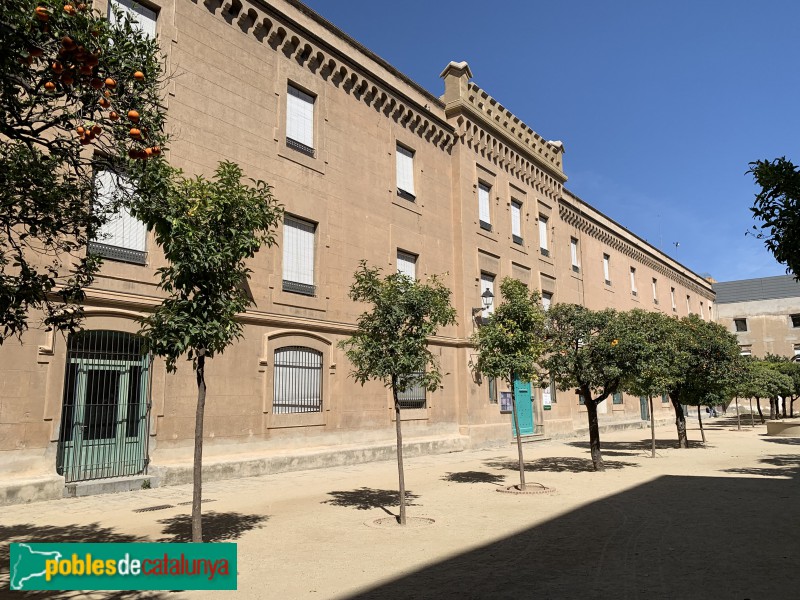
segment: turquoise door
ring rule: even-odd
[[[531,386],[530,382],[525,382],[515,379],[514,384],[514,388],[516,403],[516,415],[514,415],[518,421],[521,435],[530,435],[534,433],[534,424],[533,411],[531,397]],[[512,435],[516,437],[516,426],[512,419]]]
[[[641,419],[645,421],[649,421],[649,406],[647,397],[642,396],[640,399],[640,405]]]

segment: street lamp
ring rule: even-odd
[[[484,319],[480,315],[483,311],[488,309],[493,304],[493,300],[494,296],[491,290],[487,288],[481,295],[483,307],[472,308],[473,317],[478,325],[483,325]]]

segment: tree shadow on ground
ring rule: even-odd
[[[800,473],[800,455],[792,454],[774,455],[759,459],[759,463],[766,465],[771,465],[771,467],[747,467],[724,469],[723,472],[766,477],[791,477],[796,478]]]
[[[601,441],[601,452],[605,455],[613,456],[620,455],[637,456],[643,451],[650,451],[652,447],[652,440],[648,438],[640,441],[621,442],[605,441]],[[656,439],[656,450],[678,449],[678,443],[677,439]],[[574,441],[567,444],[571,446],[584,449],[589,452],[591,444],[587,441]],[[703,447],[701,441],[689,440],[689,448]],[[613,454],[616,452],[626,452],[629,454]]]
[[[800,445],[800,438],[782,437],[777,437],[765,436],[761,439],[766,442],[773,443],[789,445]]]
[[[573,457],[548,457],[525,462],[525,471],[536,472],[563,472],[567,471],[575,473],[591,472],[595,472],[593,463],[590,459]],[[491,459],[483,463],[488,467],[505,470],[519,471],[519,462],[511,460],[501,460]],[[612,470],[621,469],[627,467],[638,467],[639,465],[635,463],[620,461],[604,461],[606,470]]]
[[[652,600],[701,597],[707,600],[738,598],[797,598],[797,581],[781,558],[798,556],[797,530],[786,525],[786,499],[800,496],[800,477],[791,479],[665,475],[577,507],[541,523],[435,561],[348,596],[352,600],[388,598],[531,598],[559,598],[645,598]],[[727,565],[744,565],[748,568],[731,568],[718,578],[709,573],[709,560],[687,560],[686,548],[705,557],[724,557]],[[759,518],[741,519],[743,507],[759,507]],[[535,566],[530,560],[535,552]]]
[[[9,591],[10,580],[10,543],[71,543],[75,542],[114,543],[149,542],[148,538],[118,532],[114,529],[101,526],[97,523],[82,525],[75,524],[60,526],[27,524],[0,525],[0,596],[19,599],[43,599],[70,600],[100,598],[111,600],[154,600],[167,598],[167,593],[161,592],[124,591],[103,592],[81,591]]]
[[[241,537],[245,532],[262,527],[262,523],[268,521],[269,517],[265,515],[245,514],[234,512],[219,513],[211,511],[202,515],[202,523],[203,541],[207,543],[235,540]],[[192,522],[190,514],[183,514],[157,521],[164,526],[162,533],[169,536],[158,540],[159,542],[184,543],[192,541]]]
[[[459,483],[486,483],[498,485],[502,484],[505,480],[505,476],[478,471],[466,471],[464,472],[449,473],[441,478],[444,481]]]
[[[354,490],[346,491],[332,491],[327,494],[333,497],[322,502],[322,504],[327,504],[364,510],[379,508],[388,514],[394,516],[392,512],[385,507],[390,506],[399,506],[399,501],[400,495],[398,490],[387,490],[363,487]],[[406,506],[420,506],[412,501],[420,497],[414,494],[410,491],[406,489]]]

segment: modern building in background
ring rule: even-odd
[[[359,260],[422,279],[438,273],[452,290],[459,323],[443,330],[430,342],[445,375],[438,391],[410,390],[403,397],[404,436],[408,453],[437,452],[509,443],[513,438],[506,385],[480,378],[472,369],[473,351],[467,340],[494,304],[483,305],[487,289],[497,299],[501,279],[512,276],[542,291],[543,303],[570,302],[593,308],[644,309],[680,316],[693,312],[710,319],[714,298],[711,284],[567,190],[563,143],[543,138],[476,84],[466,62],[452,62],[444,68],[441,97],[424,89],[297,0],[144,1],[141,6],[125,0],[116,4],[135,13],[144,28],[158,37],[172,75],[166,90],[171,163],[188,172],[210,174],[221,159],[237,161],[249,177],[268,181],[287,212],[275,248],[262,251],[249,263],[254,307],[242,316],[244,338],[208,364],[205,433],[206,478],[221,478],[392,457],[394,440],[392,395],[380,383],[356,384],[338,342],[353,333],[361,307],[346,296]],[[140,356],[137,319],[159,304],[156,272],[165,259],[151,237],[130,215],[120,214],[91,248],[107,258],[86,299],[86,333],[69,338],[33,329],[0,350],[0,503],[80,493],[80,485],[122,476],[156,475],[159,485],[190,481],[196,390],[190,362],[169,376],[161,359]],[[523,436],[563,436],[586,431],[586,412],[575,392],[532,389],[529,382],[516,382]],[[645,401],[620,395],[601,404],[601,425],[635,426],[648,416]],[[656,418],[673,418],[670,403],[658,402]]]
[[[791,275],[713,283],[713,287],[716,294],[716,306],[715,319],[738,337],[741,354],[762,358],[769,354],[784,356],[800,362],[800,283]]]

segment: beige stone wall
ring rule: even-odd
[[[716,321],[736,335],[741,349],[755,357],[762,358],[769,353],[790,357],[800,355],[800,328],[793,327],[791,316],[800,314],[800,297],[772,299],[717,304],[715,314]],[[733,319],[746,319],[747,331],[737,332]]]
[[[264,249],[251,261],[254,307],[244,316],[245,338],[209,363],[205,431],[208,455],[364,442],[392,438],[391,394],[377,382],[362,387],[348,377],[349,365],[337,343],[352,332],[361,307],[350,302],[346,293],[361,258],[393,272],[398,248],[418,255],[417,277],[440,273],[452,291],[459,324],[444,331],[431,343],[445,373],[441,388],[429,395],[426,409],[405,411],[407,436],[464,434],[476,445],[507,442],[511,433],[510,417],[489,401],[488,383],[477,381],[469,366],[473,354],[466,341],[476,326],[472,308],[481,306],[480,271],[495,274],[495,295],[504,276],[513,276],[553,294],[553,302],[580,302],[592,308],[646,308],[670,312],[669,289],[676,287],[676,315],[685,315],[687,293],[695,311],[714,297],[708,284],[565,190],[563,154],[469,81],[467,65],[444,71],[444,101],[424,91],[371,53],[293,2],[216,2],[159,1],[158,33],[171,77],[166,93],[171,141],[168,159],[189,173],[211,174],[218,160],[238,161],[249,177],[268,181],[288,213],[315,223],[315,297],[282,291],[282,230],[277,233],[278,248]],[[51,472],[59,425],[66,355],[64,338],[31,330],[20,345],[10,340],[0,350],[0,464],[4,470]],[[136,319],[158,303],[155,270],[165,262],[151,238],[145,267],[108,260],[87,298],[87,328],[137,331]],[[168,375],[161,360],[153,364],[150,446],[154,463],[187,460],[194,430],[195,384],[189,363],[180,363],[177,374]],[[323,354],[323,412],[276,416],[271,408],[274,349],[288,345],[307,345]],[[286,147],[287,87],[290,83],[315,96],[314,158]],[[544,411],[538,390],[534,404],[535,419],[547,434],[564,434],[586,424],[575,394],[559,391],[551,410]],[[397,143],[414,150],[415,202],[397,196],[395,157]],[[639,419],[639,400],[626,397],[623,405],[608,404],[601,420]],[[481,229],[478,222],[478,182],[491,185],[491,232]],[[510,199],[522,202],[522,245],[512,241]],[[539,215],[547,216],[549,257],[539,251]],[[571,269],[569,238],[579,240],[580,271]],[[611,254],[611,286],[603,283],[602,253]],[[631,296],[629,267],[637,267],[638,297]],[[650,280],[658,277],[658,305],[653,304]],[[668,406],[656,401],[657,416],[669,416]]]

